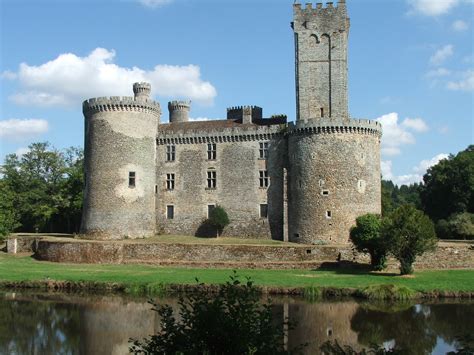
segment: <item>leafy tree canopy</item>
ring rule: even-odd
[[[410,205],[405,205],[400,207],[383,220],[381,232],[389,251],[401,264],[401,274],[409,274],[413,272],[412,264],[414,263],[417,257],[428,251],[432,250],[436,247],[437,241],[433,223],[423,212]]]

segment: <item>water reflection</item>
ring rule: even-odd
[[[159,328],[159,318],[145,299],[114,296],[84,296],[73,294],[42,294],[6,293],[0,295],[0,354],[127,354],[129,337],[140,338],[153,334]],[[466,335],[474,326],[474,302],[426,303],[421,304],[401,303],[396,304],[367,302],[359,303],[353,300],[310,303],[300,299],[274,299],[274,317],[281,320],[287,317],[298,322],[297,327],[288,333],[285,340],[289,349],[301,343],[310,342],[305,353],[318,355],[321,344],[328,340],[337,340],[356,349],[367,347],[372,343],[397,345],[407,349],[407,354],[441,354],[454,349],[457,344],[457,336]],[[165,299],[160,301],[170,304],[177,309],[176,299]]]

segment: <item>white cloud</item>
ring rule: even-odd
[[[430,70],[426,75],[427,78],[435,78],[447,76],[451,74],[451,71],[445,68],[441,67],[433,70]]]
[[[147,7],[154,8],[169,4],[174,1],[172,0],[138,0],[138,2]]]
[[[392,171],[392,161],[381,161],[381,167],[382,175],[385,180],[391,180],[395,184],[400,186],[403,185],[407,185],[415,183],[419,183],[423,181],[423,176],[429,168],[437,164],[440,160],[448,158],[449,154],[441,153],[430,159],[423,160],[416,166],[412,168],[412,172],[408,174],[395,176]]]
[[[460,91],[474,91],[474,70],[467,70],[461,74],[461,79],[457,81],[451,81],[447,83],[447,87],[449,90]]]
[[[452,23],[452,28],[454,31],[461,32],[466,31],[469,27],[468,23],[462,20],[457,20]]]
[[[45,106],[80,106],[82,100],[92,97],[112,95],[117,96],[132,96],[132,83],[144,81],[150,82],[152,86],[152,94],[164,96],[186,98],[205,104],[211,104],[217,93],[212,84],[201,79],[200,67],[193,65],[182,66],[164,65],[157,65],[151,70],[147,70],[136,67],[121,67],[114,63],[115,51],[102,48],[97,48],[84,58],[71,53],[62,54],[50,61],[36,66],[31,66],[25,63],[20,64],[19,69],[16,75],[22,90],[11,96],[11,100],[18,104]]]
[[[398,113],[389,113],[376,119],[382,124],[383,129],[382,144],[382,153],[389,156],[396,155],[400,154],[401,151],[400,146],[403,145],[416,143],[413,135],[402,128],[398,123]]]
[[[427,16],[437,16],[442,15],[448,13],[451,9],[459,4],[461,0],[408,0],[411,7],[410,13],[416,13]]]
[[[48,122],[43,119],[9,119],[7,120],[0,120],[0,137],[11,140],[23,140],[48,132]]]
[[[16,73],[12,72],[8,70],[6,70],[0,74],[0,78],[2,79],[13,80],[17,78],[17,77]]]
[[[449,44],[441,48],[436,51],[430,58],[430,64],[437,66],[438,66],[444,63],[448,58],[452,56],[454,52],[454,48],[453,45]]]
[[[22,147],[18,148],[15,152],[15,154],[19,157],[20,157],[25,154],[29,152],[29,149],[26,147]]]
[[[426,132],[428,129],[428,127],[424,120],[420,118],[413,118],[415,119],[409,118],[405,118],[402,123],[402,126],[407,127],[405,128],[411,129],[417,132]]]

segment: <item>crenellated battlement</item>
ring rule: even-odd
[[[238,120],[242,120],[243,123],[249,123],[253,121],[262,119],[263,115],[263,109],[258,106],[236,106],[227,108],[227,119]]]
[[[159,103],[150,99],[138,99],[134,97],[122,96],[111,96],[109,97],[101,97],[88,99],[83,102],[83,112],[86,117],[90,114],[100,112],[126,112],[131,111],[150,112],[158,116],[161,116],[161,108]]]
[[[322,3],[318,3],[314,4],[312,3],[308,3],[304,4],[304,6],[300,3],[296,3],[293,5],[293,9],[295,17],[298,16],[305,16],[309,15],[314,16],[332,16],[336,14],[345,16],[347,13],[347,9],[345,0],[339,0],[336,6],[333,2],[326,2],[326,6]]]
[[[381,137],[382,133],[382,126],[378,121],[363,119],[322,119],[320,120],[301,120],[295,123],[292,122],[288,124],[289,130],[288,129],[289,134],[308,133],[318,134],[325,133],[348,133],[371,134]]]
[[[176,100],[168,102],[168,108],[170,111],[173,110],[190,110],[191,101],[187,100],[188,101],[181,101]]]

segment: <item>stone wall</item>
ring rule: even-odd
[[[155,231],[155,216],[154,212],[155,202],[155,166],[154,162],[156,134],[160,116],[160,105],[143,97],[139,99],[107,97],[85,101],[83,107],[85,119],[85,186],[84,205],[81,232],[88,234],[92,238],[120,238],[129,237],[133,238],[153,235]],[[133,187],[129,182],[129,172],[135,173]]]
[[[123,241],[72,241],[39,240],[37,246],[35,257],[41,260],[75,263],[104,263],[109,264],[132,263],[147,263],[167,265],[195,265],[212,267],[257,268],[313,268],[328,263],[345,262],[368,263],[369,259],[367,255],[357,253],[349,246],[312,246],[295,244],[279,246],[267,245],[213,245],[191,244],[177,244]],[[440,243],[436,251],[419,257],[414,269],[474,268],[474,249],[473,244],[465,243]],[[391,259],[388,264],[393,268],[398,267],[397,261]]]
[[[338,120],[322,119],[320,120],[300,121],[290,128],[288,141],[289,171],[289,202],[288,217],[290,241],[309,244],[348,243],[350,228],[354,225],[357,217],[366,213],[381,213],[380,126],[377,122],[358,120]]]
[[[349,27],[349,22],[345,4],[340,2],[336,8],[330,2],[325,9],[320,4],[314,9],[310,3],[303,9],[301,4],[293,4],[294,13],[293,26],[295,37],[296,75],[297,115],[297,120],[327,117],[348,117],[347,78],[347,46]]]
[[[156,155],[156,178],[157,182],[156,213],[158,230],[162,233],[169,234],[196,235],[213,235],[215,231],[205,226],[204,222],[208,217],[208,205],[220,205],[225,209],[230,219],[230,225],[225,228],[223,236],[231,236],[245,238],[283,239],[283,169],[286,158],[286,140],[278,132],[279,127],[255,127],[248,127],[243,136],[239,136],[237,132],[232,132],[228,139],[223,138],[229,133],[224,130],[203,132],[203,136],[198,132],[180,132],[179,129],[166,135],[158,145]],[[269,187],[260,187],[259,171],[268,171]],[[212,171],[216,173],[216,188],[207,188],[207,174]],[[267,159],[260,158],[260,143],[269,142]],[[208,159],[208,144],[216,144],[216,159]],[[174,161],[167,161],[167,146],[174,146],[176,154]],[[173,191],[167,188],[167,174],[174,174],[175,184]],[[268,218],[260,216],[260,204],[268,204]],[[167,206],[174,206],[174,219],[167,219]]]

